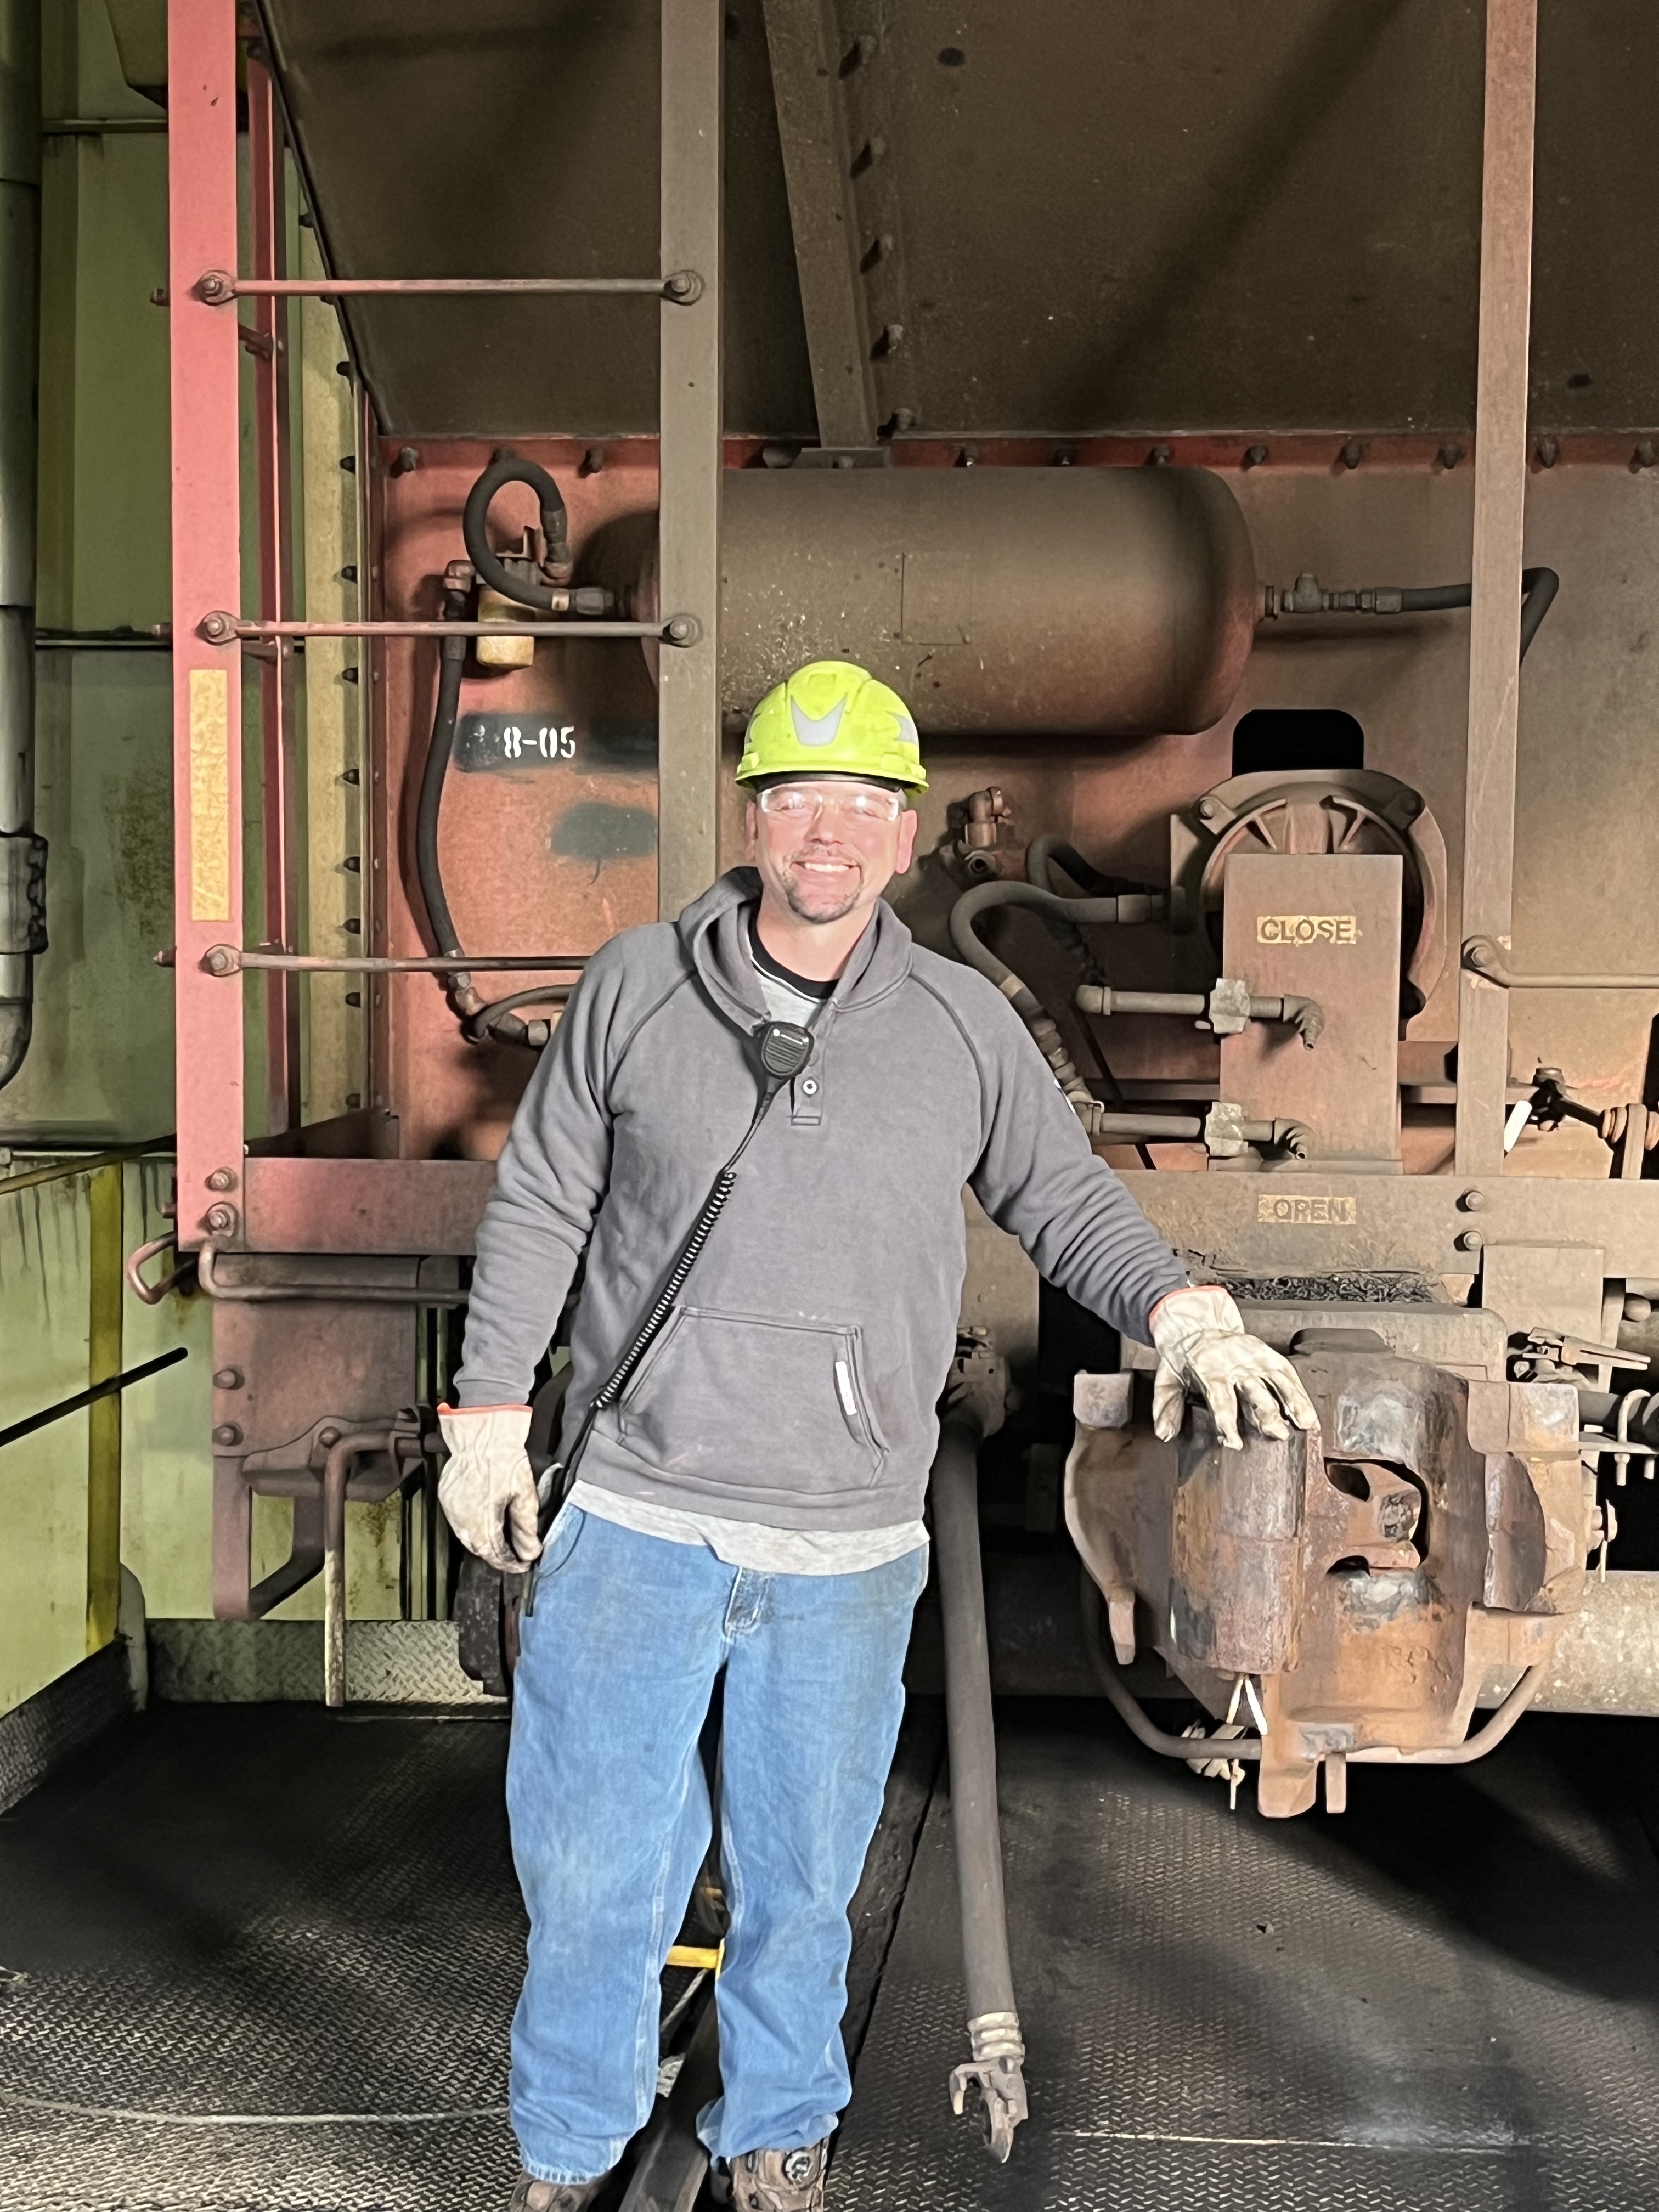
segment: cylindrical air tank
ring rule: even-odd
[[[766,690],[807,659],[834,656],[858,662],[901,692],[923,733],[1060,734],[1104,737],[1196,732],[1215,723],[1229,706],[1250,647],[1257,611],[1256,572],[1246,525],[1233,496],[1216,475],[1184,468],[817,468],[732,471],[724,477],[721,707],[746,714]]]

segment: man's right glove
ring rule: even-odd
[[[1162,1440],[1170,1441],[1180,1432],[1188,1386],[1206,1401],[1222,1445],[1239,1449],[1241,1402],[1261,1435],[1281,1441],[1288,1436],[1285,1415],[1299,1430],[1317,1431],[1319,1417],[1291,1362],[1245,1330],[1232,1296],[1218,1286],[1194,1286],[1165,1294],[1151,1314],[1150,1328],[1159,1357],[1153,1392],[1153,1431]]]
[[[531,1419],[530,1407],[521,1405],[465,1409],[439,1407],[439,1425],[450,1455],[440,1480],[438,1499],[453,1532],[464,1547],[500,1573],[520,1574],[540,1553],[537,1486],[526,1449]]]

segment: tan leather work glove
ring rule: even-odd
[[[439,1425],[450,1455],[439,1483],[439,1502],[460,1544],[499,1572],[521,1574],[539,1554],[538,1490],[525,1448],[532,1415],[527,1404],[466,1409],[439,1407]]]
[[[1240,1449],[1240,1402],[1261,1435],[1281,1441],[1290,1434],[1285,1416],[1298,1429],[1317,1431],[1320,1419],[1290,1360],[1245,1331],[1232,1296],[1218,1286],[1196,1286],[1167,1293],[1151,1315],[1151,1334],[1159,1356],[1153,1391],[1153,1425],[1156,1436],[1167,1442],[1176,1437],[1182,1425],[1187,1389],[1193,1389],[1206,1401],[1224,1447]]]

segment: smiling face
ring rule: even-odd
[[[890,813],[892,795],[885,787],[848,777],[823,776],[788,780],[770,788],[792,794],[785,812],[752,799],[747,809],[747,858],[757,867],[766,890],[799,921],[826,926],[870,911],[894,875],[908,868],[917,831],[917,816],[901,800],[896,815]]]

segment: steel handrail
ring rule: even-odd
[[[175,1136],[169,1134],[152,1139],[58,1162],[52,1165],[0,1178],[0,1196],[126,1163],[132,1160],[170,1150],[176,1143]]]
[[[1,1449],[76,1412],[82,1410],[188,1358],[188,1347],[178,1346],[132,1369],[104,1380],[0,1431]]]

